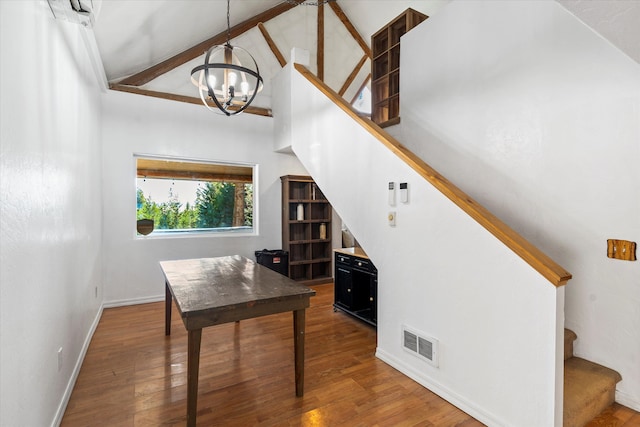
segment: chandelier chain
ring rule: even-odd
[[[231,34],[230,29],[230,0],[227,0],[227,43],[225,44],[230,45]]]

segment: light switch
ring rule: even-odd
[[[396,212],[389,212],[388,215],[388,220],[389,226],[394,227],[396,226]]]
[[[636,243],[634,242],[623,240],[607,239],[607,256],[610,258],[631,261],[636,261]]]

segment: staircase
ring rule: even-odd
[[[275,85],[289,91],[278,110],[274,107],[274,117],[288,117],[276,124],[279,149],[293,151],[339,214],[362,239],[363,244],[381,272],[379,278],[394,284],[393,289],[381,287],[386,307],[403,307],[402,320],[394,310],[378,330],[377,357],[439,395],[465,395],[459,406],[489,425],[522,425],[557,426],[564,422],[555,393],[563,388],[562,366],[557,366],[557,333],[564,324],[563,313],[557,308],[571,274],[436,171],[381,128],[357,114],[346,101],[299,63],[288,64]],[[460,357],[438,367],[437,375],[424,371],[417,361],[399,351],[400,320],[409,325],[421,325],[436,337],[449,343],[448,350]],[[411,206],[397,205],[398,227],[385,226],[389,206],[385,191],[390,181],[401,178],[409,180]],[[460,296],[474,299],[466,307],[466,318],[485,318],[486,322],[465,322],[465,334],[452,334],[450,326],[462,320],[445,307],[460,303]],[[511,355],[509,363],[495,363],[495,350],[505,346]],[[424,274],[425,262],[430,272],[428,287],[418,282]],[[518,329],[504,323],[502,318],[518,318]],[[482,374],[463,378],[459,375],[462,370],[474,370]],[[470,353],[467,349],[478,346],[481,334],[483,351]],[[513,294],[513,281],[516,276],[522,293]],[[527,390],[531,397],[526,399],[511,390]],[[458,268],[461,256],[469,259],[464,269]],[[504,256],[516,262],[490,262]],[[426,240],[430,243],[424,251],[416,251]],[[530,347],[541,349],[537,354],[529,352]],[[497,377],[503,387],[494,387]],[[522,369],[522,360],[526,360],[527,370]],[[426,258],[424,252],[439,256]],[[549,321],[536,322],[541,316]],[[476,402],[483,402],[480,411]],[[519,343],[506,346],[505,342]]]
[[[614,402],[616,385],[622,378],[618,372],[586,360],[573,356],[573,343],[578,336],[572,331],[565,328],[564,339],[564,406],[563,423],[564,427],[583,427],[598,416]]]

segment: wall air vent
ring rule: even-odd
[[[403,325],[402,328],[402,345],[404,350],[422,359],[435,367],[438,367],[438,341],[435,339],[425,334],[416,331]]]
[[[55,18],[61,20],[67,21],[82,25],[88,28],[91,28],[95,22],[95,19],[102,0],[48,0],[49,5]]]

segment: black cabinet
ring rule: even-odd
[[[353,297],[352,289],[353,285],[351,268],[341,265],[336,264],[335,273],[335,284],[334,288],[335,296],[335,303],[346,309],[351,310],[353,306]]]
[[[377,270],[373,264],[368,258],[354,254],[335,251],[334,298],[334,309],[343,311],[356,317],[374,326],[377,324]]]

